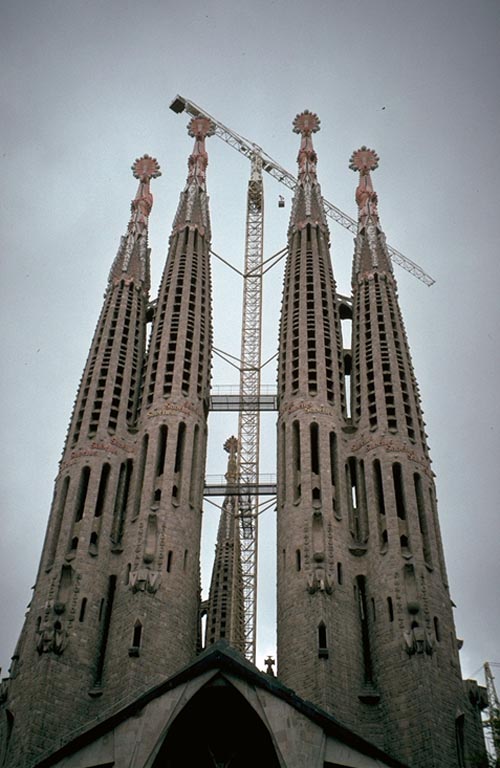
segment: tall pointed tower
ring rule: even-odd
[[[223,638],[234,648],[244,655],[244,615],[242,574],[240,548],[238,510],[237,498],[234,494],[234,488],[238,481],[238,466],[237,462],[238,440],[234,436],[225,441],[224,448],[229,455],[226,478],[228,488],[223,502],[218,531],[213,569],[207,606],[206,645],[208,646]]]
[[[188,162],[188,178],[180,199],[171,235],[168,256],[158,295],[144,378],[136,460],[131,483],[126,492],[128,524],[123,538],[122,565],[108,633],[109,661],[104,665],[102,680],[103,695],[112,701],[117,695],[138,690],[171,674],[193,659],[196,654],[200,603],[199,561],[202,503],[207,432],[206,425],[210,379],[212,331],[211,327],[210,226],[205,176],[208,160],[204,139],[213,133],[213,126],[206,118],[195,118],[189,124],[189,133],[194,139],[194,148]]]
[[[285,272],[279,347],[278,378],[279,411],[278,430],[278,567],[277,641],[279,678],[302,696],[326,708],[332,708],[334,682],[345,674],[349,660],[344,650],[339,653],[334,638],[340,630],[338,618],[342,609],[343,594],[336,586],[342,579],[342,566],[338,554],[342,545],[339,450],[345,418],[342,346],[339,313],[329,251],[329,234],[316,172],[316,157],[311,135],[319,129],[319,117],[306,111],[296,117],[293,130],[302,136],[298,157],[299,173],[288,233],[288,254]]]
[[[33,756],[50,747],[61,733],[91,717],[92,705],[88,692],[100,682],[105,648],[105,627],[108,620],[110,587],[116,574],[115,547],[121,538],[126,500],[124,491],[131,472],[145,344],[149,281],[148,218],[152,205],[150,179],[161,175],[156,159],[146,155],[134,162],[132,169],[139,183],[128,228],[111,269],[104,301],[79,389],[57,478],[44,547],[33,596],[12,665],[7,704],[13,716],[7,765],[28,764]]]
[[[482,753],[475,696],[469,684],[470,697],[466,696],[459,665],[458,650],[436,508],[436,496],[417,387],[397,295],[396,284],[377,210],[377,196],[373,189],[370,172],[378,166],[378,156],[364,146],[351,156],[350,168],[360,173],[356,194],[359,216],[352,276],[353,303],[352,432],[346,435],[345,451],[346,497],[351,541],[350,552],[356,563],[352,584],[359,618],[358,639],[352,649],[352,660],[357,673],[353,693],[362,704],[357,723],[366,723],[365,733],[412,767],[471,765]],[[465,723],[470,727],[468,756],[463,752]],[[383,736],[381,742],[376,731],[381,725]]]

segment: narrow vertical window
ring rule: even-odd
[[[118,482],[115,500],[111,538],[115,546],[120,545],[122,540],[125,522],[127,505],[129,494],[130,482],[132,474],[133,464],[132,460],[129,459],[120,465],[119,477]]]
[[[364,677],[365,682],[369,683],[373,682],[373,670],[370,643],[368,615],[367,610],[366,577],[359,575],[356,579],[359,611],[361,630],[361,635],[363,659]]]
[[[176,448],[175,461],[174,472],[179,474],[182,470],[182,465],[183,461],[184,449],[186,427],[185,423],[181,422],[178,429],[177,444]]]
[[[100,607],[99,618],[102,622],[97,661],[94,677],[94,685],[99,688],[102,684],[102,679],[107,645],[116,585],[116,575],[111,575],[108,580],[108,587],[106,599],[102,599]]]
[[[75,523],[82,519],[84,512],[90,476],[90,467],[86,466],[81,471],[80,480],[77,493],[75,511]]]
[[[433,622],[434,624],[434,630],[437,643],[438,642],[440,642],[441,636],[440,638],[440,633],[439,622],[438,617],[434,616]]]
[[[144,479],[146,462],[148,450],[148,444],[149,438],[147,433],[143,438],[140,457],[137,474],[135,491],[134,506],[133,519],[137,518],[140,512],[142,494]]]
[[[103,511],[106,495],[108,480],[110,472],[110,465],[107,463],[105,463],[102,468],[101,473],[99,484],[98,493],[94,515],[96,517],[100,517]]]
[[[174,500],[178,500],[180,496],[180,488],[181,484],[185,442],[186,426],[184,422],[179,423],[174,468],[174,482],[172,488],[172,497]]]
[[[197,490],[200,486],[199,467],[199,425],[195,425],[194,429],[192,454],[191,469],[190,496],[190,502],[192,506],[198,502],[198,495]]]
[[[172,562],[172,558],[173,554],[172,550],[169,550],[167,556],[166,567],[166,571],[169,572],[171,571]]]
[[[135,623],[133,633],[133,640],[132,645],[137,648],[141,647],[142,631],[142,624],[138,619]]]
[[[46,569],[49,569],[52,565],[54,560],[61,529],[66,503],[70,482],[70,477],[66,476],[62,484],[56,510],[53,528],[51,535],[50,546],[47,560]]]
[[[432,566],[432,556],[430,542],[429,531],[425,507],[421,476],[417,473],[414,473],[414,483],[420,531],[422,539],[422,549],[424,560],[429,566]]]
[[[87,597],[83,597],[81,602],[79,616],[79,622],[81,623],[84,621],[86,609],[87,601]]]
[[[339,585],[343,585],[343,572],[342,563],[338,561],[337,566],[337,580]]]
[[[394,621],[394,617],[393,602],[391,597],[387,597],[387,603],[388,611],[389,621],[392,622]]]
[[[298,549],[296,551],[296,569],[297,571],[301,571],[301,551],[302,550]]]
[[[188,551],[187,548],[184,552],[183,563],[183,571],[186,571],[188,562]]]
[[[300,426],[298,421],[294,421],[292,427],[292,451],[293,473],[294,499],[295,503],[299,501],[301,497],[301,461],[300,438]]]
[[[156,477],[163,475],[165,462],[167,438],[168,430],[166,425],[162,425],[159,430],[157,451],[156,464]]]
[[[386,514],[384,493],[382,473],[380,461],[377,458],[373,463],[373,473],[375,497],[377,511],[380,545],[381,552],[387,550],[388,538]]]
[[[327,632],[325,623],[322,620],[318,626],[318,658],[328,658],[329,652],[328,653],[327,636]]]
[[[319,475],[320,471],[319,456],[319,429],[317,423],[313,422],[310,426],[310,440],[311,462],[311,472],[314,474]]]
[[[395,463],[392,468],[393,472],[393,480],[397,514],[401,520],[406,520],[406,508],[403,488],[402,469],[400,463]]]

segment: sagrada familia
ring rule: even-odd
[[[132,167],[139,184],[128,226],[111,269],[103,304],[75,402],[60,466],[34,593],[9,672],[0,689],[0,765],[6,768],[209,768],[347,768],[484,768],[487,764],[481,724],[484,690],[470,679],[463,682],[436,507],[436,496],[419,396],[371,175],[379,163],[375,151],[363,147],[352,155],[350,167],[360,175],[357,188],[358,224],[352,270],[352,350],[346,355],[341,334],[341,307],[330,260],[330,241],[312,139],[320,124],[316,115],[306,111],[296,117],[293,130],[300,135],[298,177],[291,212],[279,334],[277,452],[277,672],[259,670],[242,654],[243,616],[237,522],[233,497],[227,493],[221,514],[205,632],[201,633],[200,547],[212,347],[210,248],[211,234],[206,180],[207,156],[205,141],[215,128],[205,116],[193,117],[188,129],[195,142],[169,242],[168,255],[156,303],[150,303],[148,220],[153,202],[149,183],[161,172],[155,159],[144,154]],[[237,439],[228,439],[228,487],[237,480]]]

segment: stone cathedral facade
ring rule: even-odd
[[[486,762],[480,715],[485,693],[474,681],[462,681],[436,506],[436,497],[418,391],[371,178],[379,160],[366,146],[353,153],[350,167],[360,175],[356,194],[359,216],[352,271],[352,301],[338,296],[330,256],[330,237],[322,201],[312,137],[319,128],[318,116],[307,111],[296,117],[293,130],[300,135],[297,183],[290,220],[279,339],[277,455],[277,676],[259,671],[242,656],[244,620],[235,497],[228,493],[223,504],[209,599],[201,604],[199,561],[212,347],[209,208],[206,184],[207,153],[204,140],[215,131],[208,118],[193,118],[188,129],[195,142],[171,234],[165,268],[156,302],[149,299],[148,219],[153,204],[149,182],[161,173],[157,161],[145,154],[132,165],[139,185],[125,236],[121,240],[77,396],[57,479],[36,585],[9,674],[0,688],[0,765],[9,768],[60,766],[66,768],[173,768],[179,766],[363,768],[373,766],[424,768],[481,768]],[[237,482],[237,440],[228,439],[228,488]],[[344,349],[340,321],[352,319],[352,349]],[[206,613],[208,630],[202,635],[200,619]]]

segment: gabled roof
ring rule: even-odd
[[[148,703],[180,685],[190,681],[209,671],[216,671],[234,676],[253,686],[263,689],[285,702],[323,729],[325,733],[366,755],[382,761],[384,765],[394,768],[408,768],[407,766],[349,729],[319,707],[303,699],[273,676],[260,671],[225,641],[221,640],[208,648],[193,661],[171,677],[137,697],[134,701],[91,727],[83,729],[76,737],[36,764],[36,768],[48,768],[64,758],[94,741],[143,709]]]

